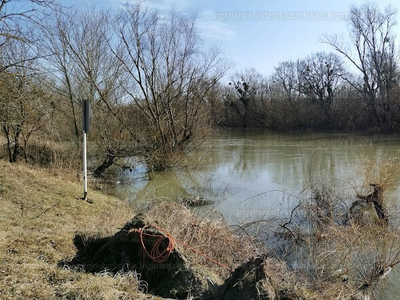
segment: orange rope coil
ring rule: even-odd
[[[234,271],[231,268],[215,260],[203,253],[195,249],[183,242],[175,238],[166,230],[155,225],[145,225],[143,228],[137,229],[130,229],[127,234],[128,236],[132,232],[138,233],[140,237],[141,244],[145,252],[154,262],[159,263],[163,263],[167,261],[170,255],[175,248],[175,244],[178,243],[205,258],[210,261],[214,262],[216,264],[229,270],[230,271]],[[144,243],[144,236],[155,237],[153,238],[158,238],[153,246],[152,250],[149,253]],[[144,232],[145,228],[149,227],[149,226],[153,227],[164,233],[167,236],[149,234]],[[162,251],[160,249],[161,243],[165,240],[163,239],[168,239],[168,244],[167,248]]]
[[[159,263],[163,263],[167,261],[170,255],[174,249],[175,248],[175,244],[174,240],[171,235],[167,234],[165,238],[163,235],[154,235],[146,233],[144,233],[145,228],[150,226],[148,225],[147,225],[142,228],[138,229],[132,229],[128,231],[128,234],[132,232],[134,232],[139,233],[142,246],[145,252],[154,262]],[[144,243],[144,236],[155,237],[153,238],[158,238],[153,246],[153,247],[149,253]],[[166,249],[162,251],[160,249],[161,244],[164,240],[166,237],[168,240],[168,245]]]

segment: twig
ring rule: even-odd
[[[292,209],[289,221],[283,224],[284,225],[280,224],[280,226],[283,228],[287,230],[292,234],[295,239],[296,239],[296,236],[290,228],[286,226],[288,225],[292,222],[293,216],[295,210],[300,207],[300,204],[299,204]]]

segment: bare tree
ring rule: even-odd
[[[34,133],[44,127],[44,121],[47,111],[48,97],[37,80],[38,76],[36,73],[35,61],[24,58],[30,55],[30,46],[26,44],[12,43],[7,46],[7,57],[11,60],[7,60],[9,67],[7,70],[0,73],[0,122],[2,127],[2,131],[7,141],[7,150],[10,162],[15,162],[23,152],[27,161],[28,142]]]
[[[166,16],[161,16],[156,12],[145,9],[139,5],[126,5],[117,17],[115,29],[119,42],[118,46],[113,48],[113,52],[122,65],[122,69],[127,75],[127,80],[120,83],[128,96],[126,101],[133,101],[148,121],[150,127],[147,135],[142,141],[145,151],[144,155],[150,168],[154,170],[162,170],[169,167],[172,158],[178,153],[184,152],[193,140],[204,131],[203,126],[207,126],[207,113],[209,102],[213,89],[226,70],[225,65],[221,65],[216,49],[207,52],[201,51],[201,41],[196,31],[195,18],[186,16],[173,12]]]
[[[336,114],[334,110],[334,102],[337,93],[343,81],[341,77],[345,76],[345,71],[342,62],[338,56],[332,53],[326,54],[328,53],[318,52],[308,57],[307,59],[299,61],[299,66],[301,69],[301,75],[299,79],[299,91],[310,99],[312,103],[317,105],[324,112],[326,119],[328,128],[335,126]]]
[[[254,69],[248,69],[241,73],[237,73],[232,76],[229,85],[234,87],[235,93],[233,94],[227,94],[226,99],[226,105],[233,108],[240,119],[242,127],[247,127],[250,121],[257,121],[258,124],[264,124],[266,120],[262,112],[264,111],[263,103],[264,95],[267,89],[263,76]]]
[[[300,79],[303,71],[302,66],[298,60],[297,62],[291,61],[287,61],[285,62],[281,62],[275,70],[271,78],[272,84],[271,88],[274,100],[272,104],[275,111],[282,116],[282,122],[285,124],[294,124],[301,127],[306,126],[302,117],[302,112],[305,108],[306,104],[300,91]]]
[[[136,154],[137,132],[130,131],[132,122],[126,118],[127,112],[130,111],[125,104],[125,94],[119,85],[123,80],[124,74],[120,69],[121,64],[111,52],[109,43],[114,39],[110,25],[112,21],[112,14],[104,10],[98,10],[90,6],[79,11],[73,10],[55,10],[52,17],[43,30],[49,35],[44,48],[51,54],[47,60],[53,68],[56,81],[55,91],[63,98],[67,99],[70,107],[76,140],[80,136],[77,115],[80,111],[82,100],[86,98],[90,101],[93,113],[91,136],[91,140],[97,144],[100,156],[105,158],[94,171],[94,175],[99,176],[119,158]]]
[[[350,16],[348,20],[350,32],[351,44],[356,54],[352,53],[351,49],[347,49],[343,41],[336,36],[324,36],[323,41],[334,47],[334,49],[344,56],[361,74],[361,80],[357,81],[347,78],[354,88],[362,95],[371,118],[372,123],[382,127],[387,126],[387,115],[390,114],[390,106],[386,101],[390,90],[398,80],[398,74],[395,49],[395,36],[392,30],[396,24],[396,10],[388,6],[382,13],[377,5],[369,2],[359,7],[353,6],[350,11]]]
[[[76,89],[77,81],[75,77],[78,73],[78,68],[76,60],[70,50],[69,44],[70,34],[70,28],[76,25],[70,17],[76,12],[68,13],[59,8],[53,10],[51,15],[41,27],[43,34],[43,38],[41,46],[42,51],[47,53],[44,65],[51,73],[55,83],[51,87],[58,96],[60,100],[66,99],[71,112],[64,111],[66,118],[71,120],[72,125],[74,129],[74,133],[75,143],[78,148],[80,135],[77,117],[79,101]]]
[[[25,56],[23,59],[17,60],[11,60],[6,56],[7,52],[3,50],[8,47],[11,43],[13,44],[17,43],[34,44],[37,39],[37,36],[33,34],[33,27],[36,27],[40,21],[42,14],[38,13],[39,8],[41,8],[53,6],[53,0],[28,0],[24,1],[8,0],[0,0],[0,73],[14,66],[19,66],[24,63],[41,57],[36,53],[32,52],[29,56]],[[13,5],[17,2],[26,2],[22,5]]]

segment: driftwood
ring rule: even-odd
[[[244,300],[252,300],[256,299],[263,300],[268,300],[272,299],[279,300],[291,300],[304,299],[304,296],[297,291],[294,291],[290,283],[282,281],[284,274],[282,274],[278,271],[284,271],[276,267],[280,264],[276,261],[273,262],[275,270],[280,274],[269,274],[268,266],[270,266],[267,261],[268,260],[267,255],[261,255],[261,256],[253,258],[239,266],[235,270],[231,275],[213,296],[202,298],[206,300],[235,300],[239,299]]]
[[[201,197],[197,196],[198,197],[186,197],[181,199],[180,201],[183,205],[191,207],[209,205],[213,203],[211,201]]]
[[[361,195],[357,195],[358,200],[354,201],[349,211],[352,218],[357,221],[361,220],[366,213],[370,215],[370,218],[373,218],[373,216],[376,212],[376,216],[381,220],[387,221],[387,215],[384,206],[383,192],[383,188],[377,184],[370,184],[374,189],[372,193],[366,196]]]

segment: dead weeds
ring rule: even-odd
[[[76,251],[72,241],[77,230],[98,235],[108,235],[113,233],[127,221],[131,218],[134,213],[128,205],[117,199],[93,191],[89,194],[94,203],[90,204],[78,199],[81,195],[82,188],[80,184],[67,181],[60,176],[54,176],[44,169],[34,169],[18,164],[10,164],[0,161],[0,200],[2,209],[0,211],[0,227],[4,230],[0,231],[0,299],[52,299],[56,298],[69,299],[157,299],[142,293],[138,289],[146,287],[135,272],[114,275],[106,273],[92,274],[57,267],[57,263],[61,260],[73,257]]]

